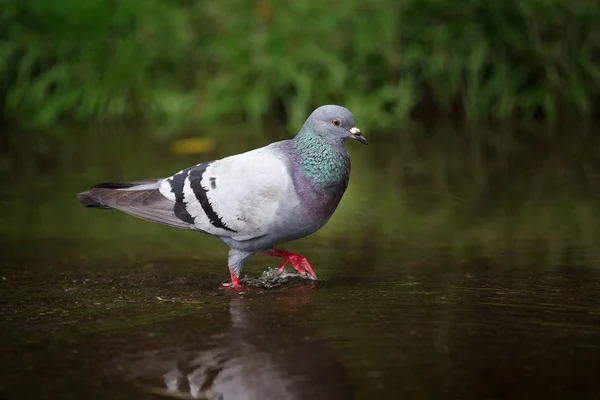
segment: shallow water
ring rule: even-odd
[[[157,226],[120,214],[82,209],[72,195],[99,180],[160,176],[192,163],[193,158],[170,155],[158,145],[145,144],[142,151],[115,152],[113,147],[82,138],[70,160],[40,168],[41,162],[20,168],[19,179],[13,177],[2,193],[3,210],[1,280],[0,398],[130,399],[147,398],[299,399],[446,398],[477,399],[526,398],[600,398],[600,384],[596,383],[600,362],[600,270],[596,250],[597,209],[592,207],[597,183],[592,172],[568,189],[542,185],[539,194],[528,197],[529,211],[510,218],[505,209],[518,210],[507,199],[520,197],[535,182],[575,182],[571,174],[585,159],[570,158],[569,145],[541,156],[489,198],[483,191],[464,191],[475,186],[476,176],[457,181],[464,168],[449,160],[444,169],[458,171],[444,183],[436,180],[438,158],[395,157],[394,146],[374,139],[368,150],[353,148],[354,167],[350,190],[330,224],[318,234],[283,247],[307,256],[320,279],[314,282],[290,274],[283,280],[261,275],[280,260],[256,255],[243,270],[249,288],[239,293],[219,288],[227,280],[226,248],[207,236]],[[444,188],[464,187],[460,197],[468,206],[459,209],[445,200]],[[414,184],[417,168],[431,169],[427,185]],[[411,191],[428,194],[410,207],[401,206],[399,199],[414,198]],[[481,179],[498,182],[507,177],[491,167]],[[204,159],[228,153],[224,148],[213,154],[194,157]],[[485,158],[484,166],[497,165]],[[399,173],[399,165],[411,164]],[[512,160],[507,171],[519,163]]]

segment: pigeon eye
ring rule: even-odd
[[[341,121],[338,119],[334,119],[333,121],[332,119],[332,124],[335,126],[339,126],[341,125]]]

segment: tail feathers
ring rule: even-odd
[[[94,198],[89,191],[85,191],[87,192],[78,193],[77,196],[81,203],[87,207],[90,208],[96,208],[100,209],[113,210],[114,208],[103,204],[94,199]]]
[[[174,210],[183,205],[176,203],[164,197],[159,190],[161,180],[156,179],[135,182],[108,182],[97,184],[87,191],[77,194],[78,200],[87,207],[108,210],[118,210],[142,219],[182,229],[194,229],[193,221],[179,219]]]
[[[97,198],[93,195],[94,189],[138,189],[136,190],[154,189],[158,188],[161,180],[157,179],[151,179],[149,180],[131,182],[104,182],[94,185],[91,190],[77,194],[77,196],[81,203],[90,208],[96,208],[100,209],[113,210],[114,208],[106,204],[99,202]]]

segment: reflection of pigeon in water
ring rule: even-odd
[[[271,144],[265,147],[219,160],[202,163],[183,170],[168,178],[125,183],[102,183],[78,195],[81,202],[90,207],[119,210],[137,217],[177,228],[198,230],[216,237],[230,246],[229,267],[231,275],[231,287],[238,287],[240,272],[246,259],[258,252],[284,258],[281,270],[289,261],[297,271],[314,279],[315,274],[307,260],[303,256],[272,248],[276,244],[301,238],[317,231],[327,222],[337,207],[348,184],[350,169],[350,158],[344,146],[344,141],[350,138],[368,144],[355,125],[352,113],[341,106],[327,105],[316,109],[309,117],[295,138]]]
[[[215,329],[221,338],[210,341],[208,332],[190,332],[191,341],[179,346],[155,349],[148,348],[142,353],[121,355],[109,364],[111,372],[117,372],[124,378],[152,393],[176,398],[205,399],[268,400],[273,399],[300,400],[307,399],[348,400],[354,397],[352,388],[344,367],[329,347],[314,339],[312,333],[294,324],[288,325],[274,315],[279,313],[268,305],[253,307],[247,296],[230,299],[230,324],[227,330]],[[273,302],[275,307],[281,307],[281,302]],[[169,339],[168,335],[162,337],[163,343]],[[186,327],[190,321],[186,318]]]

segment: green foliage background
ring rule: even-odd
[[[271,116],[283,117],[296,128],[313,108],[326,102],[347,105],[368,128],[385,130],[407,121],[421,110],[479,120],[539,119],[552,123],[566,115],[590,120],[598,109],[600,89],[600,2],[581,0],[377,0],[281,1],[105,0],[0,0],[0,108],[4,122],[20,128],[41,128],[61,123],[142,120],[175,127],[201,122],[244,121],[263,121]]]

